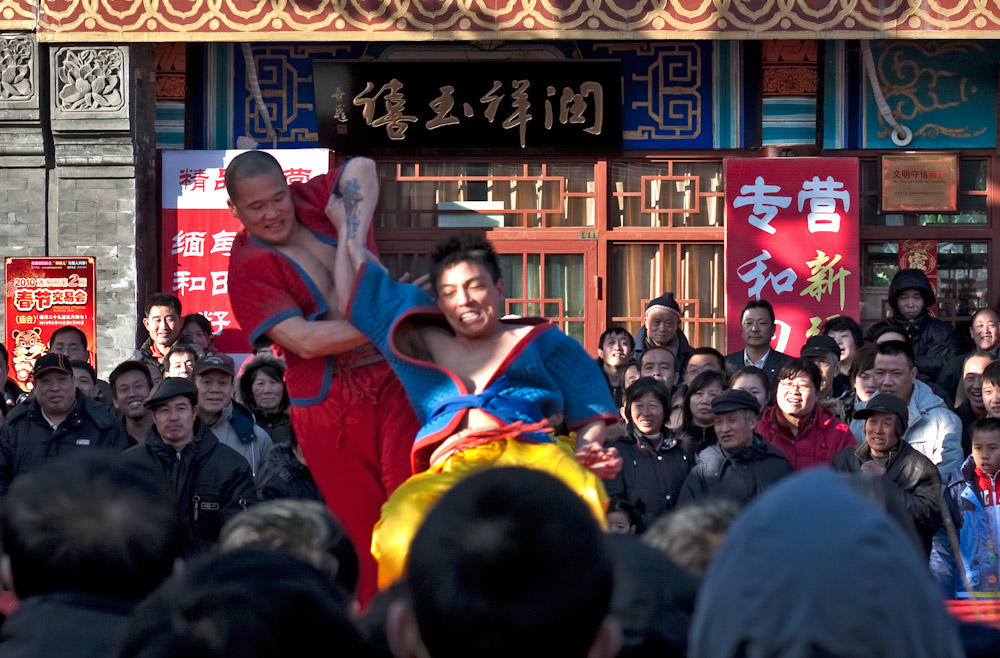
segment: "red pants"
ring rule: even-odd
[[[379,518],[382,505],[393,491],[411,475],[410,453],[419,425],[402,386],[385,361],[357,364],[371,360],[371,355],[349,352],[337,358],[337,371],[333,377],[329,394],[318,404],[290,409],[292,425],[311,472],[331,511],[344,526],[358,553],[361,567],[357,599],[364,608],[376,591],[377,566],[371,552],[372,529]]]

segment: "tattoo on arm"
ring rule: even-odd
[[[360,185],[357,179],[351,179],[343,182],[342,187],[343,199],[347,216],[347,225],[348,229],[346,239],[350,240],[354,238],[360,225],[361,221],[357,214],[359,207],[364,200],[364,198],[360,192]]]

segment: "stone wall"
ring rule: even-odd
[[[18,79],[22,85],[0,85],[0,249],[7,256],[96,256],[97,267],[97,347],[99,371],[102,377],[136,348],[137,319],[156,273],[155,99],[153,46],[69,45],[39,46],[31,34],[0,35],[0,51],[21,56],[0,58],[3,80]]]

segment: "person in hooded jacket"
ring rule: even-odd
[[[206,551],[215,543],[225,522],[257,501],[253,478],[248,461],[236,451],[220,442],[205,423],[198,418],[198,391],[191,379],[167,378],[158,383],[144,403],[153,412],[154,424],[143,443],[123,452],[123,459],[156,466],[173,493],[184,534],[183,552],[186,557]]]
[[[799,473],[776,486],[744,511],[733,524],[699,590],[691,625],[689,658],[907,658],[955,658],[965,656],[957,625],[947,614],[924,559],[895,521],[868,501],[828,469],[822,468]]]
[[[715,416],[715,431],[718,441],[698,454],[696,464],[686,478],[679,496],[678,505],[707,496],[727,498],[742,504],[747,503],[784,476],[792,471],[791,465],[783,455],[753,431],[760,417],[759,402],[749,393],[739,389],[731,389],[721,393],[713,399],[711,408]]]
[[[621,413],[627,424],[627,436],[610,444],[618,449],[623,462],[622,470],[605,484],[609,497],[624,499],[635,508],[639,516],[638,531],[642,532],[661,515],[674,507],[683,482],[690,468],[691,462],[686,451],[674,433],[665,427],[670,406],[670,392],[662,381],[649,377],[642,377],[626,389]]]
[[[891,309],[891,317],[872,326],[865,335],[865,341],[874,341],[880,330],[886,327],[892,327],[908,337],[915,355],[915,364],[919,373],[930,381],[936,381],[946,363],[960,354],[960,348],[953,325],[928,315],[928,310],[936,301],[936,295],[925,273],[918,269],[899,270],[890,281],[888,301]]]
[[[255,356],[243,366],[238,386],[241,402],[252,412],[255,423],[267,432],[275,447],[291,442],[290,398],[284,383],[285,365],[283,360],[265,352]]]

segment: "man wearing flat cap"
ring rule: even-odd
[[[189,556],[205,551],[214,544],[224,523],[257,500],[253,479],[248,462],[236,451],[220,443],[208,426],[198,418],[198,390],[188,378],[166,378],[156,385],[143,404],[152,411],[154,424],[143,443],[126,450],[122,458],[153,465],[162,473],[171,491],[175,492],[178,513],[184,532],[184,554]]]
[[[72,365],[68,357],[61,354],[50,353],[37,358],[33,370],[33,400],[15,407],[10,413],[0,434],[0,496],[6,495],[8,488],[15,476],[30,471],[46,460],[62,453],[81,448],[106,448],[120,451],[126,449],[129,444],[124,428],[111,414],[105,406],[86,396],[75,388]]]
[[[802,359],[813,362],[819,368],[822,376],[820,390],[817,392],[819,403],[833,411],[843,423],[849,422],[846,409],[853,400],[854,392],[852,383],[849,378],[840,372],[840,363],[841,349],[838,343],[831,337],[827,335],[819,335],[808,338],[802,348],[800,354]]]
[[[902,438],[908,425],[908,406],[900,397],[881,392],[869,400],[865,408],[855,412],[854,418],[864,422],[865,441],[855,448],[847,448],[834,455],[833,469],[847,473],[863,473],[882,478],[895,486],[889,487],[897,492],[914,522],[917,531],[929,552],[933,535],[942,520],[939,505],[941,498],[941,481],[937,467]]]
[[[714,428],[718,441],[698,453],[696,464],[685,480],[680,493],[678,505],[707,496],[727,498],[742,504],[749,502],[767,488],[792,471],[791,465],[783,455],[754,432],[760,417],[759,403],[750,393],[737,389],[727,389],[713,399],[711,409],[714,415]]]
[[[642,327],[635,337],[634,357],[638,362],[647,348],[660,347],[668,350],[675,356],[677,372],[682,372],[692,348],[683,332],[679,327],[681,318],[681,310],[672,292],[668,292],[648,302]]]

